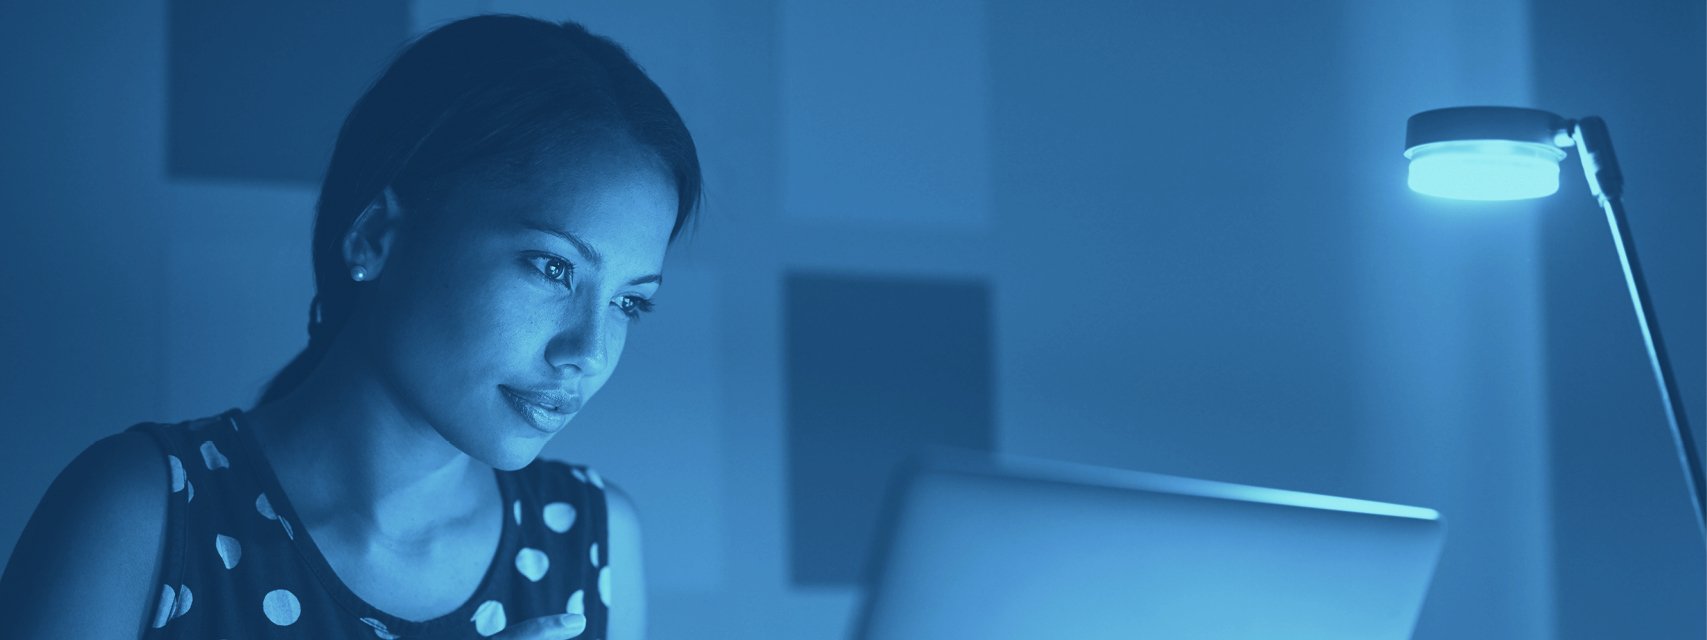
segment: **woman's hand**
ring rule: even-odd
[[[503,631],[493,636],[493,640],[565,640],[577,637],[584,631],[586,624],[585,616],[578,614],[561,614],[552,616],[546,616],[530,619],[508,627]]]

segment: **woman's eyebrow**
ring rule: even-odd
[[[562,238],[573,245],[586,256],[593,266],[602,268],[603,258],[593,247],[566,230],[559,229],[546,224],[530,220],[523,220],[521,223],[523,227]],[[661,274],[653,274],[632,279],[627,285],[636,286],[647,283],[656,282],[661,286],[663,278]]]
[[[560,237],[572,244],[596,267],[602,267],[603,257],[594,248],[566,230],[559,229],[542,223],[530,220],[524,220],[520,223],[526,228]]]

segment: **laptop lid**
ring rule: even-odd
[[[1016,456],[939,448],[913,457],[899,468],[890,485],[864,601],[852,636],[857,640],[992,640],[1165,638],[1367,640],[1410,638],[1444,539],[1443,519],[1430,509]]]

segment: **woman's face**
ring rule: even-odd
[[[563,428],[609,379],[618,363],[632,324],[657,292],[678,202],[674,187],[659,163],[630,145],[608,145],[545,164],[526,180],[471,179],[454,188],[426,215],[404,209],[402,226],[375,284],[369,345],[381,379],[404,414],[422,419],[462,452],[503,470],[527,465],[556,431]]]

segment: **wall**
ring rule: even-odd
[[[1425,505],[1442,510],[1448,522],[1448,544],[1416,637],[1545,638],[1549,628],[1545,476],[1532,218],[1520,207],[1473,219],[1413,195],[1404,187],[1404,118],[1423,109],[1462,103],[1522,101],[1528,97],[1524,7],[1519,3],[1303,3],[1167,2],[1081,4],[1066,12],[1053,3],[992,3],[996,207],[1004,259],[997,271],[1004,445],[1016,450],[1115,465]]]
[[[1589,191],[1574,149],[1562,176],[1560,193],[1541,204],[1549,414],[1552,450],[1560,638],[1707,637],[1707,561],[1618,260],[1605,217]],[[1668,0],[1617,6],[1575,1],[1538,3],[1534,12],[1538,105],[1567,117],[1601,116],[1607,123],[1625,177],[1628,221],[1695,441],[1701,445],[1707,416],[1707,316],[1707,250],[1707,156],[1703,150],[1707,109],[1707,11],[1700,2]]]
[[[162,277],[166,237],[160,217],[166,198],[163,177],[165,16],[159,3],[119,3],[96,12],[50,3],[6,3],[0,6],[0,115],[6,143],[0,145],[0,290],[6,312],[0,331],[0,409],[7,418],[0,463],[0,547],[10,550],[33,508],[59,470],[90,442],[133,422],[159,416],[166,402],[162,376],[166,318],[158,305],[168,286]]]
[[[1533,202],[1477,203],[1448,201],[1414,194],[1405,187],[1407,166],[1402,156],[1405,118],[1423,110],[1464,105],[1527,105],[1534,94],[1527,5],[1520,3],[1351,3],[1349,74],[1360,111],[1345,128],[1355,150],[1346,158],[1363,178],[1346,184],[1353,208],[1365,223],[1356,241],[1364,258],[1360,282],[1359,330],[1366,348],[1362,374],[1367,392],[1359,396],[1372,444],[1365,459],[1374,483],[1398,498],[1436,503],[1448,517],[1448,539],[1417,637],[1552,637],[1548,465],[1543,393],[1536,206]]]

